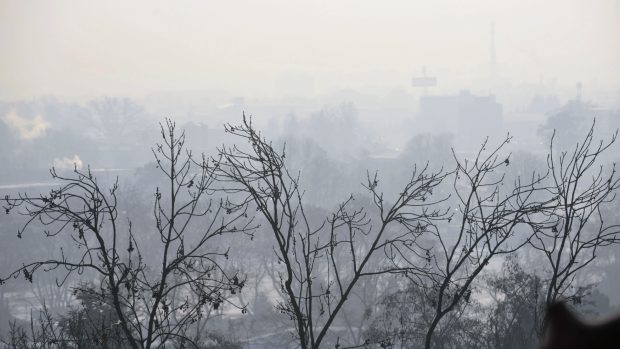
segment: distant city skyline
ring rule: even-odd
[[[0,99],[26,99],[44,95],[56,95],[72,98],[87,98],[100,95],[124,95],[138,97],[164,91],[198,91],[221,90],[225,94],[250,98],[280,98],[290,95],[310,98],[348,89],[388,92],[399,87],[412,91],[411,80],[425,66],[432,75],[438,77],[437,92],[452,93],[465,88],[481,91],[489,90],[490,24],[494,23],[496,66],[499,83],[512,85],[548,83],[567,90],[582,82],[586,91],[620,91],[620,25],[617,0],[585,1],[469,1],[465,3],[452,0],[419,3],[396,1],[387,4],[370,1],[326,1],[295,3],[281,0],[216,2],[188,1],[179,7],[164,1],[56,1],[52,2],[0,0],[0,41],[4,50],[0,60]]]

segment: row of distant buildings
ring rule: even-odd
[[[437,134],[448,133],[454,136],[454,144],[459,151],[466,152],[476,151],[487,137],[495,144],[510,134],[519,148],[535,152],[547,150],[546,140],[542,139],[538,131],[551,115],[558,115],[566,117],[572,115],[583,120],[581,127],[587,127],[593,118],[597,120],[597,133],[603,137],[608,137],[610,132],[620,127],[620,111],[601,108],[582,100],[580,93],[566,104],[561,104],[556,96],[534,96],[531,103],[522,109],[505,114],[502,104],[497,101],[495,95],[475,95],[467,91],[463,91],[458,94],[452,95],[420,96],[419,108],[414,123],[415,133],[426,133]],[[561,123],[550,127],[563,127]],[[565,127],[571,127],[568,119]]]
[[[503,121],[503,106],[497,102],[494,95],[482,96],[476,96],[467,91],[463,91],[455,95],[424,96],[420,97],[419,111],[415,124],[418,133],[450,133],[456,136],[455,140],[461,149],[467,150],[478,147],[485,137],[493,137],[497,135],[505,135]]]

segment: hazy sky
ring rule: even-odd
[[[497,59],[499,74],[515,83],[536,83],[555,79],[557,84],[573,85],[578,81],[612,90],[620,88],[620,0],[538,0],[484,1],[480,0],[388,1],[335,0],[325,1],[257,0],[235,1],[60,1],[0,0],[0,99],[28,98],[44,94],[80,97],[106,94],[140,96],[159,91],[226,89],[231,95],[269,97],[285,94],[289,88],[300,93],[320,94],[343,88],[409,88],[410,78],[426,66],[430,74],[436,74],[443,88],[477,87],[488,75],[490,24],[495,22]]]

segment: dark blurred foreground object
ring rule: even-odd
[[[547,310],[546,320],[541,342],[541,349],[553,349],[620,348],[620,314],[608,319],[595,322],[587,322],[582,320],[570,310],[565,303],[559,302],[551,305]]]

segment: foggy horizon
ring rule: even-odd
[[[212,91],[231,97],[242,96],[249,99],[275,99],[287,96],[314,98],[345,90],[358,90],[365,93],[386,94],[398,88],[414,94],[409,80],[425,69],[439,80],[432,93],[454,93],[464,89],[487,93],[508,86],[535,86],[570,91],[580,82],[584,87],[584,93],[607,104],[620,88],[620,6],[615,0],[591,1],[469,1],[466,6],[457,1],[443,0],[431,3],[396,1],[385,6],[369,1],[315,2],[299,4],[276,0],[258,2],[242,1],[215,3],[189,1],[180,6],[158,1],[124,3],[99,1],[89,2],[61,1],[54,2],[4,1],[0,2],[0,37],[5,52],[0,59],[0,99],[11,100],[56,95],[75,101],[103,95],[125,95],[140,99],[159,92]],[[491,82],[491,25],[495,32],[496,75]]]

